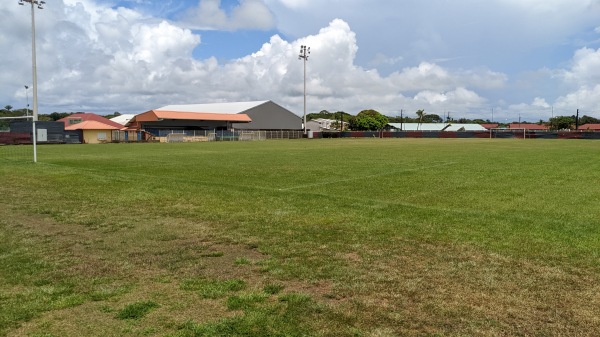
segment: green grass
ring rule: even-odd
[[[115,316],[118,319],[140,319],[147,315],[150,311],[160,306],[156,302],[150,301],[146,301],[144,302],[137,302],[126,305],[123,309],[119,310]]]
[[[594,141],[558,140],[418,139],[330,139],[288,141],[163,144],[129,144],[41,146],[35,166],[19,157],[0,159],[0,192],[4,197],[0,214],[0,334],[101,335],[166,335],[177,336],[262,335],[381,336],[404,335],[518,335],[547,336],[594,335],[600,328],[600,300],[597,296],[600,279],[600,143]],[[141,300],[155,304],[148,316],[132,320],[119,320],[114,314]]]

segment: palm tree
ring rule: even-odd
[[[419,119],[418,129],[417,130],[420,128],[424,117],[426,114],[424,110],[422,109],[421,109],[416,112],[416,113]]]

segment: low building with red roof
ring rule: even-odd
[[[509,125],[509,129],[521,129],[539,131],[545,131],[549,130],[549,127],[545,125],[541,124],[527,123],[512,123],[510,124]]]
[[[499,127],[499,123],[484,123],[480,124],[480,125],[488,130],[497,128]]]
[[[600,131],[600,124],[586,124],[579,126],[578,130],[583,131]]]
[[[80,137],[81,143],[93,144],[104,143],[113,141],[113,134],[118,131],[125,128],[121,125],[101,116],[91,113],[77,113],[59,120],[57,121],[65,123],[65,131],[77,131],[81,132]]]

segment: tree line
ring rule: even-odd
[[[0,109],[0,117],[16,117],[23,116],[32,115],[32,109],[13,109],[12,105],[7,105],[2,109]],[[58,120],[80,112],[54,112],[49,114],[38,114],[38,120],[43,121],[56,121]],[[108,119],[122,115],[118,112],[113,112],[115,113],[108,115],[103,116]]]
[[[361,131],[375,131],[383,129],[389,123],[444,123],[477,124],[492,124],[491,120],[461,118],[455,119],[449,116],[445,116],[445,119],[437,114],[431,114],[427,113],[423,110],[416,111],[416,117],[404,116],[386,116],[373,109],[360,111],[356,116],[342,111],[330,112],[324,109],[318,113],[313,113],[307,114],[307,120],[313,120],[321,118],[340,121],[331,126],[338,129],[341,122],[348,123],[350,130]],[[552,118],[546,122],[541,120],[532,124],[547,125],[550,130],[569,130],[585,124],[600,124],[600,119],[585,115],[578,118],[574,115],[572,116],[557,116]],[[500,127],[507,127],[509,123],[498,123]],[[529,123],[526,121],[521,121],[520,123]],[[519,123],[516,121],[512,123]]]
[[[416,117],[404,116],[386,116],[377,111],[372,109],[360,111],[356,116],[343,111],[331,112],[324,110],[317,113],[311,113],[307,114],[307,120],[313,120],[321,118],[338,121],[332,125],[336,129],[340,129],[342,122],[349,127],[350,130],[363,131],[374,131],[383,129],[389,123],[457,123],[466,124],[471,123],[478,124],[493,123],[489,120],[460,118],[456,119],[446,116],[445,120],[437,114],[433,114],[427,113],[422,109],[415,112]],[[577,119],[576,115],[570,116],[560,116],[552,117],[547,123],[541,120],[535,124],[547,125],[550,130],[569,130],[585,124],[600,124],[600,119],[585,115]],[[15,117],[31,115],[32,113],[31,109],[13,109],[11,105],[7,105],[2,109],[0,109],[0,117]],[[56,121],[76,113],[73,112],[54,112],[49,114],[38,114],[38,121]],[[0,120],[0,129],[7,128],[11,120]],[[118,111],[104,117],[109,119],[121,115]],[[503,123],[499,123],[499,127],[507,126],[509,124]],[[529,123],[525,121],[520,123]]]

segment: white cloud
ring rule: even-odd
[[[546,109],[551,108],[551,105],[548,104],[545,99],[538,97],[536,97],[531,105],[534,106]]]
[[[431,11],[425,11],[427,19],[408,17],[412,10],[426,6],[421,2],[404,2],[403,11],[397,11],[393,2],[384,10],[362,0],[340,1],[245,0],[226,13],[217,1],[203,0],[193,12],[194,25],[227,30],[268,27],[275,22],[272,14],[292,7],[298,10],[276,17],[280,25],[287,26],[288,15],[335,6],[348,20],[332,19],[308,33],[289,40],[278,34],[272,37],[253,53],[235,60],[219,61],[214,56],[199,61],[192,56],[194,49],[203,48],[200,36],[180,23],[152,17],[134,9],[116,8],[90,0],[66,0],[53,4],[38,15],[38,66],[41,114],[55,111],[140,112],[167,104],[271,99],[299,113],[303,110],[303,63],[298,58],[300,45],[310,45],[312,53],[307,63],[308,112],[325,109],[353,113],[372,108],[389,115],[398,115],[402,108],[406,116],[421,108],[432,114],[453,111],[453,117],[484,118],[494,105],[497,120],[522,115],[529,119],[548,118],[553,106],[557,114],[579,108],[597,112],[600,94],[600,50],[585,47],[575,52],[568,69],[541,67],[530,69],[531,76],[520,77],[522,82],[513,74],[478,62],[468,65],[455,63],[474,60],[469,56],[478,52],[493,54],[498,48],[498,39],[515,39],[515,49],[501,51],[519,53],[523,37],[509,35],[524,27],[518,19],[502,38],[489,33],[499,27],[497,18],[491,19],[489,27],[481,22],[490,18],[490,9],[480,4],[470,4],[483,10],[483,19],[458,11],[465,9],[466,1],[458,1],[455,8],[442,6],[448,16],[462,15],[463,28],[450,27],[447,31],[441,30]],[[29,13],[19,6],[2,2],[0,8],[9,20],[0,21],[0,47],[11,52],[0,54],[0,98],[16,107],[25,105],[25,85],[30,83]],[[550,7],[541,2],[517,5],[536,19],[551,8],[563,10],[565,2],[554,0]],[[379,35],[367,30],[355,10],[365,17],[380,14],[374,28],[389,27]],[[506,18],[509,0],[491,0],[491,8],[499,10],[499,16]],[[361,51],[376,46],[367,62],[360,63]],[[523,33],[544,37],[545,20],[535,31]],[[316,10],[313,17],[306,18],[308,27],[323,14]],[[544,90],[552,77],[553,96]],[[470,48],[471,38],[479,38],[477,49]],[[378,70],[378,63],[391,68],[389,72]],[[586,3],[582,0],[572,5],[576,10]],[[401,17],[409,22],[392,26]],[[523,96],[516,100],[511,90]],[[482,31],[473,30],[472,22]],[[567,22],[571,12],[566,8]],[[564,29],[566,23],[555,23]]]
[[[600,83],[600,49],[596,50],[588,48],[583,48],[578,50],[577,50],[574,56],[572,66],[570,70],[565,72],[564,76],[567,82],[578,85],[589,85],[597,83]]]
[[[600,115],[600,84],[590,86],[584,86],[575,91],[560,97],[556,100],[555,106],[559,111],[563,111],[565,115],[574,115],[577,109],[581,110],[583,114],[592,115],[596,116]]]
[[[191,29],[208,30],[230,30],[249,29],[268,30],[274,28],[275,24],[275,20],[269,8],[265,6],[264,2],[260,0],[241,0],[238,6],[234,7],[230,15],[229,15],[222,9],[220,0],[200,0],[198,6],[187,10],[179,24]]]

